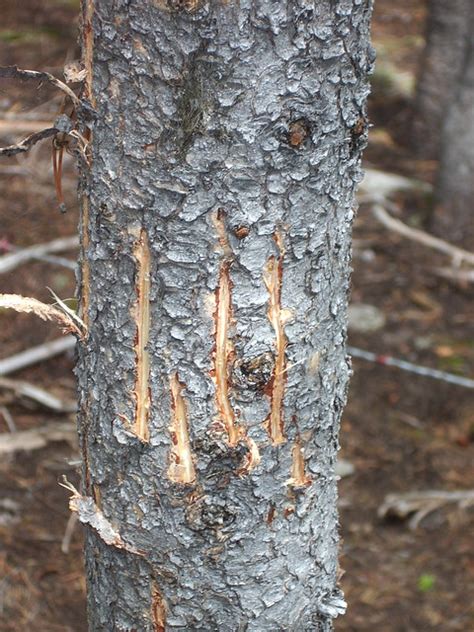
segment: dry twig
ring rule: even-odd
[[[461,510],[474,505],[474,490],[447,491],[439,490],[425,490],[427,491],[412,492],[397,494],[391,494],[387,495],[383,503],[378,510],[378,517],[383,518],[394,516],[398,518],[405,519],[412,516],[409,522],[410,529],[416,529],[424,518],[431,513],[447,504],[456,503]]]
[[[24,70],[20,69],[16,66],[7,66],[5,67],[0,67],[0,78],[13,79],[21,79],[41,81],[41,82],[46,81],[50,83],[68,95],[76,107],[81,108],[81,102],[71,88],[48,72],[40,71]]]
[[[59,130],[54,127],[50,127],[37,132],[33,133],[18,143],[0,149],[0,156],[7,156],[7,157],[26,152],[30,150],[32,146],[41,141],[57,134]]]
[[[0,308],[12,309],[15,311],[23,313],[32,313],[44,320],[56,322],[61,327],[64,332],[70,333],[74,333],[81,338],[85,335],[85,326],[77,315],[72,316],[72,311],[61,301],[57,299],[61,309],[59,309],[41,302],[36,299],[14,294],[0,294]]]
[[[54,253],[61,252],[79,247],[79,239],[76,235],[71,237],[59,238],[44,244],[40,244],[28,247],[0,257],[0,274],[9,272],[29,260],[39,258]]]
[[[51,442],[65,441],[75,448],[77,442],[75,425],[70,422],[65,422],[61,423],[50,423],[38,428],[11,433],[0,433],[0,455],[11,454],[20,451],[28,451],[40,449],[44,447]]]
[[[15,380],[0,377],[0,389],[4,389],[12,391],[18,396],[26,397],[55,412],[60,413],[67,413],[76,411],[77,407],[76,403],[72,401],[63,401],[42,388],[33,385],[25,381]]]
[[[438,267],[432,269],[432,272],[440,277],[464,283],[474,283],[474,270],[449,268],[450,267]]]
[[[69,335],[52,341],[47,342],[14,355],[8,358],[0,360],[0,376],[4,376],[63,353],[75,347],[76,341],[75,336]]]
[[[7,407],[2,405],[1,407],[0,405],[0,413],[1,413],[10,432],[12,432],[12,433],[17,431],[16,425],[12,416]]]
[[[407,238],[444,253],[452,257],[455,263],[459,265],[464,262],[474,265],[474,253],[465,250],[457,247],[443,240],[433,236],[421,230],[409,227],[399,220],[390,216],[381,204],[374,204],[372,207],[373,214],[383,225]]]

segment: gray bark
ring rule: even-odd
[[[343,604],[337,582],[338,523],[335,466],[341,410],[345,401],[349,370],[345,349],[346,307],[350,267],[350,237],[356,183],[360,180],[360,153],[365,140],[365,102],[368,91],[367,75],[374,59],[368,36],[371,0],[243,0],[235,2],[95,0],[83,0],[83,50],[88,76],[85,93],[96,113],[90,140],[82,170],[82,270],[79,282],[87,338],[80,346],[77,370],[80,400],[79,429],[84,460],[83,488],[70,502],[85,525],[89,620],[90,630],[329,631]]]
[[[414,107],[412,127],[412,135],[413,147],[418,156],[437,160],[440,152],[441,136],[446,114],[452,102],[463,73],[468,42],[471,33],[470,29],[469,16],[473,9],[472,0],[430,0],[426,31],[426,44],[420,68]]]
[[[474,210],[473,206],[474,196],[474,3],[470,4],[469,12],[464,16],[468,30],[464,40],[465,50],[460,77],[452,92],[452,101],[446,114],[441,139],[440,162],[435,192],[436,202],[436,209],[433,219],[433,231],[446,237],[451,241],[464,244],[472,249],[474,242]]]

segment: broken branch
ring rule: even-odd
[[[126,543],[118,531],[106,517],[96,504],[92,498],[86,496],[82,496],[74,486],[63,475],[63,483],[58,483],[72,493],[69,502],[69,507],[71,511],[77,513],[78,518],[81,523],[90,525],[104,542],[109,545],[119,548],[138,555],[144,554]]]
[[[47,81],[62,91],[69,96],[76,107],[81,108],[81,101],[71,89],[64,83],[49,73],[44,71],[23,70],[18,68],[17,66],[7,66],[5,67],[0,67],[0,78],[13,79],[20,79],[42,81]]]
[[[32,146],[41,141],[57,134],[59,130],[55,127],[51,127],[31,134],[18,143],[0,149],[0,156],[7,156],[7,157],[26,152],[30,150]]]
[[[0,308],[12,309],[18,312],[25,313],[33,313],[44,320],[56,322],[66,332],[74,333],[83,339],[85,333],[85,329],[82,325],[82,321],[76,316],[74,319],[70,314],[70,309],[62,311],[52,306],[41,302],[36,299],[13,294],[0,294]],[[60,301],[62,308],[64,304]]]

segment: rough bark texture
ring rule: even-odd
[[[473,34],[470,30],[469,15],[473,11],[474,3],[470,0],[430,0],[426,32],[426,46],[420,68],[413,116],[412,137],[414,150],[420,156],[437,160],[439,156],[442,131],[446,115],[455,95],[463,73],[469,37]]]
[[[469,9],[464,16],[467,27],[467,32],[464,38],[464,53],[461,72],[457,83],[453,88],[450,106],[446,113],[441,137],[440,162],[435,194],[437,207],[433,219],[433,230],[438,234],[472,249],[474,245],[474,2],[471,1]]]
[[[97,111],[90,144],[90,166],[83,166],[81,299],[89,338],[81,344],[77,369],[81,404],[79,423],[84,461],[82,496],[72,501],[87,529],[86,557],[90,630],[331,631],[333,618],[344,608],[337,582],[338,526],[334,467],[338,445],[338,429],[349,373],[345,350],[346,306],[350,266],[350,235],[361,148],[365,141],[364,110],[373,55],[367,39],[371,0],[254,0],[201,2],[197,0],[83,0],[83,48],[89,75],[85,94]]]

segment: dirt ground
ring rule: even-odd
[[[432,630],[467,632],[474,629],[472,533],[473,511],[450,504],[426,516],[415,531],[403,519],[379,519],[377,511],[387,494],[427,490],[474,490],[474,415],[471,390],[354,359],[354,375],[342,425],[341,456],[354,465],[354,473],[340,480],[343,586],[349,605],[347,615],[337,620],[337,632],[406,632]],[[66,490],[57,484],[63,474],[76,484],[77,450],[71,437],[39,449],[1,456],[0,471],[0,632],[82,632],[86,631],[81,529],[76,527],[66,554],[61,549],[69,515]],[[445,257],[392,233],[375,221],[368,207],[362,205],[356,222],[352,302],[375,305],[385,316],[385,325],[376,332],[350,334],[350,344],[380,354],[390,354],[420,364],[468,376],[474,376],[474,329],[472,319],[472,287],[444,280],[434,274],[434,267],[450,264]],[[417,0],[376,0],[373,34],[379,58],[370,105],[373,138],[364,157],[367,166],[432,182],[436,164],[414,159],[410,152],[408,126],[413,81],[423,44],[425,3]],[[24,156],[0,159],[0,252],[74,234],[77,226],[73,159],[67,157],[62,178],[68,212],[59,214],[53,184],[50,147],[47,143]],[[62,66],[79,55],[75,43],[77,4],[76,0],[3,0],[0,33],[1,63],[59,73]],[[62,102],[48,87],[2,80],[0,87],[0,140],[2,147],[25,136],[21,123],[55,119]],[[0,292],[15,292],[50,302],[49,287],[62,297],[74,297],[74,271],[45,261],[34,261],[0,277]],[[14,316],[0,312],[1,357],[5,357],[58,336],[53,327],[27,316]],[[74,398],[73,356],[65,354],[12,375],[45,388],[63,399]],[[49,412],[0,387],[0,433],[8,433],[7,415],[21,431],[47,424],[64,422],[69,417]],[[402,220],[412,226],[424,227],[429,216],[430,199],[419,194],[405,194],[396,200]],[[63,254],[73,260],[74,250]]]

